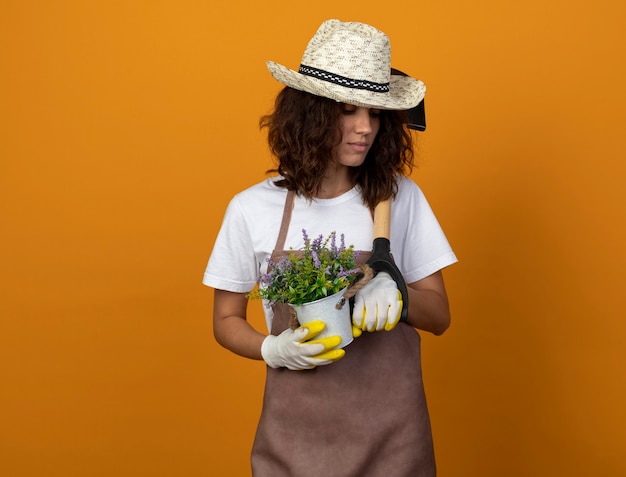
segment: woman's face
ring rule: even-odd
[[[380,110],[367,108],[344,104],[343,107],[340,120],[341,142],[335,147],[334,151],[336,160],[339,164],[350,167],[356,167],[361,165],[364,161],[372,145],[380,127]]]

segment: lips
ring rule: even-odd
[[[366,152],[369,148],[369,143],[363,142],[351,142],[353,143],[348,143],[350,147],[354,150],[358,152]]]

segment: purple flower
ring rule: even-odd
[[[338,250],[336,246],[336,233],[334,232],[332,232],[330,236],[330,246],[333,256],[337,256],[338,254]]]
[[[344,270],[343,267],[337,275],[339,278],[343,278],[348,277],[357,273],[360,271],[358,268],[356,268],[349,270]]]
[[[316,251],[322,248],[323,236],[324,235],[319,235],[313,242],[311,246],[312,251]]]
[[[312,256],[315,267],[319,269],[321,267],[321,263],[319,259],[318,253],[314,250],[312,252]]]

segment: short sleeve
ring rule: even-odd
[[[392,209],[392,222],[391,250],[407,283],[411,283],[424,278],[456,262],[456,257],[433,211],[421,189],[412,180],[404,179],[401,184],[400,191]]]
[[[255,286],[259,271],[259,265],[252,243],[250,232],[236,196],[230,203],[225,213],[224,218],[203,277],[203,284],[215,288],[233,292],[245,293],[251,291]]]

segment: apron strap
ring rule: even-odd
[[[294,206],[295,195],[295,191],[289,190],[286,197],[285,202],[280,230],[274,250],[284,250],[284,246],[285,244],[291,218],[292,213]]]

